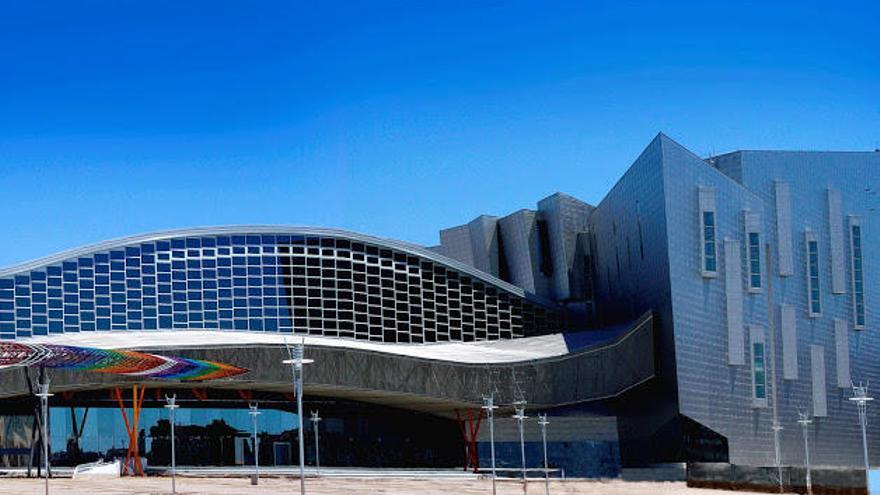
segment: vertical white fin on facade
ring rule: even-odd
[[[828,188],[827,193],[829,223],[830,245],[832,291],[835,294],[845,294],[844,238],[843,227],[843,216],[842,211],[840,190]]]
[[[795,310],[793,306],[786,304],[780,305],[780,314],[783,352],[783,377],[787,380],[793,380],[798,378],[798,345],[796,323]]]
[[[726,304],[726,317],[728,332],[728,365],[745,365],[744,346],[743,307],[742,264],[740,242],[732,239],[724,239],[724,261]]]
[[[789,183],[781,181],[775,181],[776,220],[777,236],[778,272],[780,276],[791,276],[794,272],[793,266],[792,245],[791,212]]]
[[[835,334],[836,359],[837,381],[837,387],[849,389],[851,385],[850,362],[850,358],[848,338],[848,326],[846,320],[835,318],[834,322]]]
[[[811,366],[812,382],[813,416],[819,417],[823,417],[827,416],[826,385],[825,370],[824,348],[819,345],[811,345]]]

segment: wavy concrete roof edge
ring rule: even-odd
[[[229,225],[165,230],[122,237],[67,250],[55,254],[6,267],[0,269],[0,277],[6,277],[57,264],[70,259],[131,245],[175,238],[217,235],[252,234],[273,234],[314,235],[343,238],[374,244],[404,251],[450,267],[494,285],[521,297],[526,297],[546,305],[554,305],[534,295],[525,293],[523,289],[497,278],[492,275],[418,245],[398,240],[373,236],[345,230],[322,227],[274,225]]]

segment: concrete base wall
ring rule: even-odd
[[[690,463],[687,467],[687,486],[695,487],[773,493],[779,493],[779,477],[777,468],[764,466],[746,466],[721,463]],[[837,468],[819,468],[811,469],[812,490],[815,495],[867,495],[868,492],[864,470]],[[806,470],[802,467],[782,467],[782,483],[786,493],[807,493],[806,484]]]

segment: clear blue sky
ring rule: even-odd
[[[659,130],[700,155],[755,148],[871,150],[880,146],[880,9],[877,2],[546,2],[403,2],[395,3],[134,1],[6,2],[0,15],[0,190],[1,266],[112,237],[175,227],[256,223],[333,226],[425,244],[437,243],[437,229],[464,222],[481,213],[502,214],[525,207],[558,190],[596,203]]]

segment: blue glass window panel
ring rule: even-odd
[[[203,268],[212,269],[216,267],[217,265],[217,260],[215,259],[204,259],[206,260],[202,260],[202,264]]]
[[[172,307],[168,305],[161,305],[157,308],[159,309],[159,314],[162,315],[171,315],[172,313]]]
[[[218,307],[218,303],[215,301],[205,301],[204,304],[204,308],[208,310],[216,310]]]
[[[44,272],[30,272],[30,277],[32,281],[45,281],[47,277],[46,273]]]
[[[62,287],[62,281],[60,277],[49,277],[48,280],[48,286],[51,288],[58,288]]]
[[[185,313],[187,310],[187,306],[186,302],[175,302],[174,304],[173,302],[173,307],[174,313]]]
[[[125,266],[124,261],[115,261],[111,262],[111,271],[116,272],[124,272],[125,268]]]
[[[0,279],[0,289],[12,289],[14,284],[13,280],[11,279]]]
[[[175,260],[183,260],[186,256],[186,254],[184,250],[176,250],[172,251],[172,258]]]
[[[78,326],[79,322],[79,318],[78,315],[67,315],[64,317],[64,321],[65,327],[70,326]]]
[[[125,280],[125,276],[123,272],[115,272],[111,273],[111,281],[118,282],[122,282]]]
[[[129,320],[139,320],[143,317],[141,311],[127,311],[127,316]]]
[[[263,316],[262,308],[257,308],[251,307],[249,310],[249,316],[252,318],[258,318]]]
[[[61,267],[57,266],[50,266],[48,267],[47,268],[47,274],[50,276],[56,276],[60,277],[62,272]]]
[[[78,284],[74,283],[65,283],[63,287],[64,292],[69,293],[74,293],[78,291]]]
[[[160,284],[157,286],[159,294],[166,294],[170,293],[172,289],[172,285],[170,284]]]
[[[169,261],[170,259],[170,252],[158,252],[156,256],[158,260],[163,261]]]
[[[78,295],[74,293],[75,294],[65,294],[64,299],[63,299],[66,304],[76,304],[80,301]]]
[[[157,314],[157,309],[154,307],[146,307],[144,308],[143,309],[143,313],[144,317],[156,317],[158,313]]]
[[[201,311],[203,310],[202,303],[199,301],[190,301],[188,304],[188,310],[191,311]]]
[[[10,311],[14,309],[14,302],[12,301],[0,301],[0,311],[5,310],[6,310]]]
[[[61,321],[50,321],[49,324],[49,332],[52,333],[62,333],[63,331],[63,325]]]
[[[204,314],[204,320],[209,322],[213,322],[217,321],[218,317],[218,315],[216,311],[205,311]]]
[[[216,299],[218,294],[216,290],[206,290],[203,292],[205,299]]]
[[[113,304],[112,306],[111,304],[111,309],[112,313],[117,314],[123,313],[124,314],[126,310],[126,306],[123,304]]]
[[[81,301],[80,304],[80,309],[83,310],[93,310],[95,306],[94,302],[88,301]]]
[[[173,291],[177,292],[178,291],[185,291],[187,286],[186,287],[186,282],[174,282],[172,285]]]
[[[248,246],[247,249],[248,254],[259,254],[260,252],[260,247],[258,246]]]
[[[143,304],[146,306],[155,306],[157,302],[157,301],[156,297],[149,297],[145,296],[143,299]]]
[[[108,254],[104,253],[98,253],[100,254],[96,254],[94,258],[96,263],[106,263],[110,260]]]
[[[109,286],[105,285],[100,285],[95,288],[95,290],[96,294],[101,295],[109,295],[110,293]]]
[[[187,318],[187,314],[183,312],[176,312],[173,316],[174,322],[177,323],[185,323],[188,321]]]
[[[227,299],[223,299],[219,301],[218,300],[219,307],[225,309],[231,309],[233,306],[232,301]]]
[[[140,248],[142,253],[154,253],[155,251],[155,246],[152,244],[144,244],[140,246]]]
[[[140,299],[142,295],[140,290],[128,290],[127,293],[127,297],[130,299]]]
[[[141,276],[141,272],[139,268],[127,268],[125,272],[127,278],[138,278]]]
[[[265,331],[273,331],[273,332],[278,330],[278,320],[269,319],[263,321]]]
[[[108,307],[98,307],[96,310],[97,315],[101,317],[109,317],[110,315],[110,308]]]
[[[260,265],[260,257],[258,256],[248,256],[247,259],[247,263],[250,265]]]
[[[243,277],[235,277],[233,280],[234,286],[239,287],[246,287],[247,285],[247,279]]]
[[[169,273],[159,273],[157,277],[157,281],[161,283],[167,283],[171,282],[171,274]]]
[[[201,240],[198,238],[187,238],[186,241],[186,247],[189,248],[200,248],[201,246]]]
[[[33,324],[32,329],[33,335],[47,335],[48,333],[48,328],[46,324]]]
[[[79,306],[76,304],[64,304],[64,305],[63,309],[66,314],[75,314],[79,312]]]
[[[158,298],[158,302],[161,304],[170,304],[172,301],[171,295],[163,293],[164,294],[159,294]]]
[[[90,321],[91,322],[82,322],[80,326],[83,331],[94,331],[95,329],[95,323]]]
[[[236,330],[248,330],[248,320],[244,319],[235,319],[234,322],[234,326]]]
[[[154,286],[148,286],[143,288],[143,293],[145,297],[148,296],[155,296],[156,294],[156,290]]]
[[[45,282],[33,282],[32,285],[32,291],[35,292],[45,292],[47,288],[47,286]]]
[[[186,269],[186,264],[184,260],[173,260],[172,263],[172,270],[177,270],[181,271],[182,274],[184,269]]]
[[[193,300],[201,300],[202,298],[202,293],[199,291],[189,291],[187,294],[188,299]]]
[[[193,280],[193,279],[200,280],[201,278],[201,270],[189,270],[188,269],[187,274],[188,279]]]
[[[109,285],[110,281],[110,279],[108,275],[96,275],[95,280],[96,285]]]
[[[274,266],[263,266],[262,271],[263,275],[276,275],[277,273],[277,268]]]
[[[7,300],[12,300],[14,296],[14,291],[10,289],[0,289],[0,299]]]
[[[260,245],[261,241],[259,236],[253,235],[248,235],[246,240],[248,245]]]
[[[145,329],[152,330],[157,329],[157,319],[155,318],[144,318],[143,323],[143,328]]]
[[[95,319],[95,313],[91,311],[84,311],[80,313],[80,316],[83,321],[94,321]]]
[[[31,310],[28,308],[20,308],[16,310],[16,317],[19,318],[30,318],[31,314]]]
[[[90,289],[94,288],[94,282],[91,280],[81,280],[80,283],[80,287],[84,289]]]
[[[262,284],[262,277],[249,277],[248,280],[248,284],[251,286],[261,286]]]
[[[186,279],[186,275],[185,271],[174,271],[172,274],[172,280],[177,281],[185,281]]]
[[[29,296],[30,294],[30,288],[27,286],[16,286],[15,288],[15,292],[16,296]]]
[[[63,306],[62,301],[59,299],[56,299],[52,298],[48,300],[48,305],[50,309],[61,309]]]
[[[10,322],[14,321],[14,313],[8,312],[4,312],[0,313],[0,321],[5,322]]]
[[[245,266],[247,261],[246,257],[242,256],[233,256],[232,259],[232,264],[235,266]]]
[[[173,300],[176,301],[186,301],[186,293],[184,292],[175,292],[173,295]]]
[[[125,297],[124,293],[112,293],[111,298],[113,303],[124,303],[125,301]]]
[[[199,257],[201,253],[201,249],[188,249],[186,252],[186,256],[189,258],[195,258]]]
[[[212,237],[206,237],[201,239],[202,247],[215,247],[217,244],[216,239]]]
[[[77,279],[77,274],[74,272],[64,272],[63,279],[64,282],[69,283],[76,283],[78,278]]]
[[[263,305],[268,306],[277,306],[279,301],[278,302],[278,298],[272,297],[264,297],[263,300]]]
[[[248,295],[252,297],[259,297],[263,295],[263,293],[262,288],[258,287],[251,287],[249,288],[248,289]]]
[[[140,301],[136,300],[129,300],[127,303],[127,308],[130,310],[138,310],[142,309],[142,306]]]
[[[170,248],[170,243],[167,241],[159,241],[155,243],[156,247],[156,251],[168,251]]]
[[[110,260],[121,260],[125,258],[125,253],[122,251],[112,251],[108,254],[110,254]]]
[[[135,256],[139,257],[141,253],[139,247],[134,246],[130,246],[125,248],[125,252],[128,257]]]
[[[246,244],[246,237],[244,236],[232,236],[232,244],[236,246],[242,246]]]
[[[280,235],[276,236],[276,242],[279,244],[286,244],[291,242],[291,237],[288,235]]]
[[[230,267],[231,265],[231,259],[229,258],[219,258],[218,257],[217,262],[218,267]],[[221,270],[217,273],[220,273],[221,275],[225,272]],[[228,272],[225,276],[229,276]]]
[[[32,316],[32,322],[35,324],[46,324],[48,323],[48,319],[46,315],[44,314],[36,314]]]
[[[110,319],[104,318],[98,318],[96,324],[98,330],[110,330],[111,326]]]
[[[169,263],[158,263],[157,266],[156,264],[158,273],[170,273],[171,269],[171,264]]]
[[[221,298],[228,298],[232,297],[232,290],[227,288],[222,288],[218,290],[218,297]]]
[[[223,330],[229,330],[233,329],[233,325],[232,321],[228,320],[222,320],[222,318],[219,322],[219,328]]]
[[[110,268],[108,264],[100,264],[95,266],[94,270],[96,274],[109,274],[110,272]]]
[[[110,297],[106,295],[102,296],[97,296],[95,300],[96,304],[100,306],[101,305],[102,305],[106,306],[110,304]]]
[[[248,314],[246,308],[236,308],[233,313],[235,318],[246,318]]]
[[[242,298],[247,297],[247,292],[245,288],[237,288],[233,290],[233,294],[235,298]]]
[[[63,262],[62,265],[62,269],[65,271],[71,271],[75,272],[78,268],[78,266],[76,262]]]
[[[174,249],[185,249],[185,240],[183,239],[172,239],[171,242],[171,248]]]
[[[250,322],[250,327],[249,329],[253,331],[262,331],[264,330],[263,325],[263,321],[264,320],[256,318],[258,319],[251,319]]]
[[[110,284],[111,290],[111,292],[120,292],[120,293],[124,292],[126,288],[126,284],[124,283],[118,282],[114,282]]]
[[[111,318],[111,320],[112,324],[117,325],[123,325],[126,323],[126,319],[125,314],[113,314]]]
[[[265,317],[270,318],[275,318],[278,316],[277,312],[277,308],[268,307],[264,307],[263,309],[263,313]]]
[[[142,279],[143,284],[146,285],[155,285],[156,283],[156,277],[152,276],[144,276]]]
[[[86,299],[90,300],[94,299],[95,292],[92,290],[88,290],[84,289],[80,291],[80,298],[82,299]]]
[[[94,270],[93,270],[89,268],[81,268],[78,273],[79,277],[90,278],[94,276]]]
[[[246,268],[242,267],[236,267],[234,268],[233,269],[233,275],[237,277],[243,277],[247,275],[247,271]]]
[[[226,236],[221,236],[216,238],[216,245],[219,246],[230,246],[231,244],[231,238]]]
[[[260,267],[258,266],[249,266],[247,270],[248,275],[251,276],[257,276],[261,275],[262,271]]]
[[[219,286],[216,280],[206,280],[203,285],[205,289],[215,289]]]
[[[274,287],[264,287],[263,290],[263,294],[266,296],[275,296],[278,294],[278,290]]]
[[[262,302],[261,298],[258,298],[252,297],[248,299],[249,306],[253,308],[262,306]]]
[[[159,319],[159,323],[162,329],[163,328],[171,328],[172,326],[172,318],[169,316],[160,316]]]
[[[17,306],[29,306],[30,304],[30,298],[28,297],[15,297],[15,302]]]
[[[146,265],[141,268],[143,274],[148,275],[154,275],[156,272],[156,267],[153,265]]]

